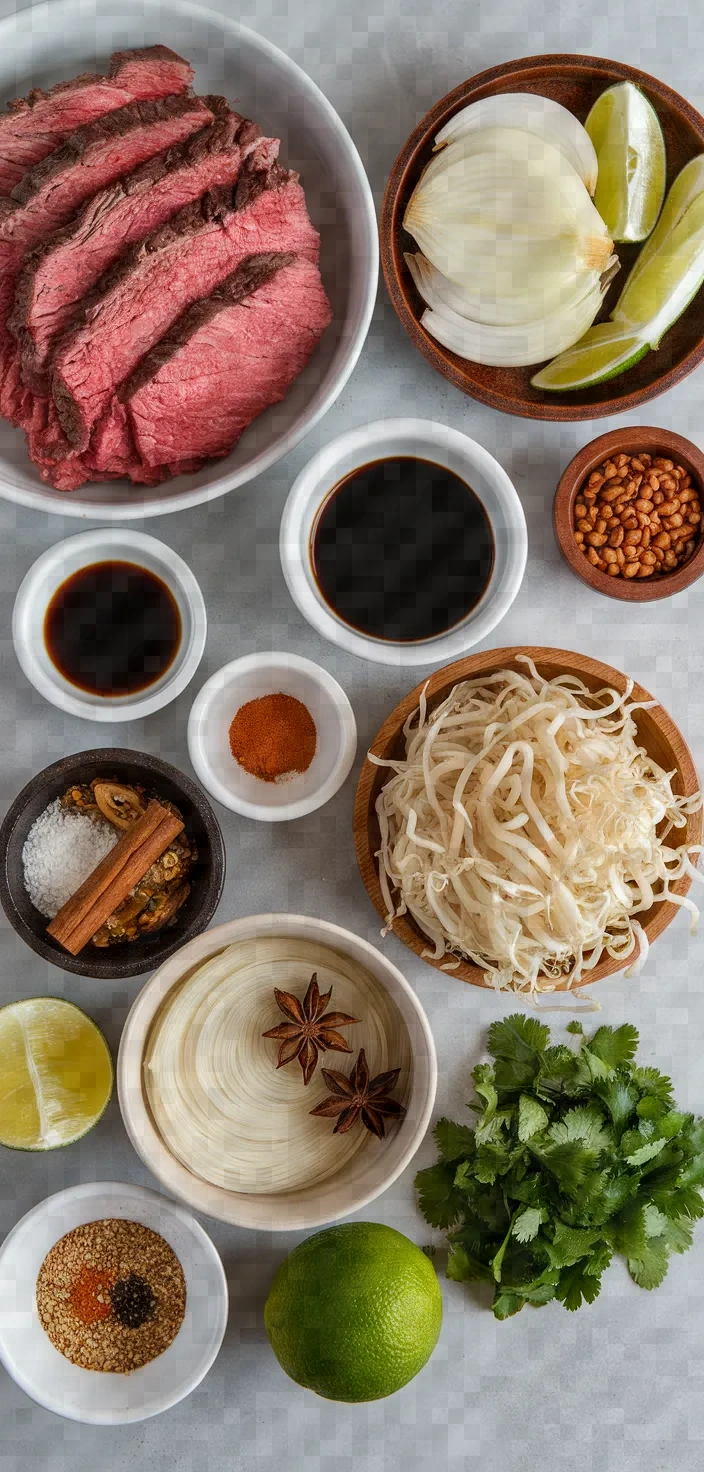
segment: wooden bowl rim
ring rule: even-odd
[[[560,422],[579,422],[626,412],[656,398],[679,383],[704,360],[704,335],[677,365],[663,372],[653,383],[609,399],[581,405],[561,403],[558,395],[553,402],[521,402],[494,388],[478,384],[469,386],[461,369],[455,366],[454,357],[446,358],[423,328],[408,304],[396,266],[395,238],[397,229],[396,206],[409,169],[432,134],[478,94],[492,95],[494,84],[513,76],[519,82],[522,74],[537,67],[563,70],[568,66],[576,72],[617,75],[651,93],[671,111],[679,114],[698,135],[704,152],[704,117],[684,98],[665,83],[638,68],[619,61],[570,53],[551,53],[520,58],[485,69],[466,80],[440,99],[420,120],[400,150],[391,169],[384,192],[379,223],[381,265],[386,287],[398,317],[415,346],[435,369],[468,396],[499,411],[521,417]]]
[[[556,539],[563,557],[577,577],[588,586],[613,599],[629,602],[649,602],[667,598],[689,587],[704,574],[704,534],[700,533],[698,545],[687,564],[654,582],[612,578],[590,564],[578,549],[573,532],[573,511],[578,492],[591,472],[609,456],[620,453],[657,452],[667,451],[670,458],[677,457],[698,480],[700,496],[704,499],[704,453],[688,439],[672,431],[636,425],[617,429],[596,438],[581,449],[569,463],[558,482],[553,505],[553,526]]]
[[[623,691],[629,677],[614,667],[585,655],[548,646],[508,646],[471,655],[435,672],[417,685],[388,715],[367,750],[379,756],[397,739],[407,718],[418,706],[421,694],[425,690],[429,708],[436,706],[453,685],[463,680],[513,664],[519,655],[529,655],[539,668],[555,664],[557,672],[585,675]],[[372,792],[380,770],[365,757],[357,788],[354,810],[354,839],[357,861],[363,883],[378,914],[385,920],[386,911],[379,882],[377,864],[368,840],[368,825],[373,816]],[[650,715],[672,750],[684,795],[692,795],[700,789],[693,757],[681,732],[662,705],[656,701]],[[420,958],[441,972],[447,964],[447,956],[437,960],[426,954],[430,942],[406,915],[394,920],[392,932]],[[670,901],[656,903],[654,914],[644,927],[649,944],[653,943],[674,919],[679,907]],[[442,974],[490,990],[483,969],[462,961],[459,967]],[[593,983],[623,970],[627,963],[608,957],[599,962],[580,986]],[[701,809],[689,817],[692,829],[691,844],[701,843],[704,817]],[[684,897],[691,887],[691,877],[685,874],[671,886],[675,893]],[[638,700],[656,700],[643,686],[634,681],[632,696]],[[554,990],[567,991],[566,983],[559,983]]]

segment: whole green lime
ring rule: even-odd
[[[264,1312],[266,1331],[279,1364],[294,1381],[326,1398],[346,1402],[365,1402],[389,1396],[408,1383],[425,1365],[437,1343],[442,1319],[442,1296],[435,1271],[427,1256],[403,1234],[383,1224],[354,1222],[318,1232],[294,1249],[275,1274]]]

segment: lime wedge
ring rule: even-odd
[[[692,204],[637,275],[629,277],[612,316],[620,331],[638,328],[651,347],[656,347],[665,333],[684,311],[698,291],[704,279],[704,192]]]
[[[615,242],[634,242],[645,240],[654,228],[663,202],[666,174],[666,159],[664,138],[657,114],[643,93],[629,81],[611,87],[601,94],[589,113],[585,126],[597,154],[598,172],[594,203]]]
[[[686,164],[674,181],[668,193],[656,226],[640,252],[628,278],[627,289],[631,288],[642,271],[662,248],[670,235],[693,205],[704,192],[704,154],[700,154]]]
[[[111,1056],[104,1037],[92,1020],[74,1004],[52,997],[37,997],[0,1008],[0,1143],[10,1148],[31,1151],[47,1151],[80,1140],[97,1122],[106,1108],[112,1091],[113,1073]]]
[[[648,344],[638,332],[621,324],[606,322],[590,328],[578,342],[556,358],[530,380],[534,387],[555,392],[562,392],[594,386],[618,375],[636,363],[648,350]]]

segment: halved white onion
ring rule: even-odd
[[[514,127],[543,138],[561,150],[584,183],[590,195],[594,195],[597,179],[597,160],[594,147],[584,127],[572,113],[554,100],[536,94],[518,92],[498,94],[480,100],[459,111],[435,136],[435,151],[469,132],[495,126]]]
[[[472,320],[459,310],[463,303],[461,292],[449,282],[420,254],[406,254],[406,261],[420,295],[428,306],[421,319],[421,325],[438,341],[461,357],[487,366],[502,367],[519,367],[541,363],[570,347],[585,333],[599,312],[605,293],[598,278],[581,296],[575,296],[556,310],[534,320],[502,326],[489,325]]]

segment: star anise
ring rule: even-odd
[[[400,1067],[378,1075],[370,1081],[364,1048],[359,1053],[349,1078],[339,1072],[323,1069],[322,1073],[327,1085],[333,1092],[309,1113],[315,1116],[326,1118],[338,1118],[333,1133],[345,1133],[352,1127],[360,1116],[364,1126],[381,1140],[385,1137],[384,1118],[402,1119],[406,1112],[405,1108],[389,1096],[396,1084],[400,1073]]]
[[[275,988],[275,998],[280,1010],[291,1020],[265,1032],[264,1037],[281,1041],[277,1065],[277,1069],[298,1058],[303,1074],[304,1085],[308,1084],[315,1071],[320,1053],[329,1050],[351,1053],[352,1049],[336,1028],[357,1023],[358,1019],[341,1012],[324,1012],[331,998],[332,988],[322,995],[317,984],[317,972],[313,974],[303,1001],[292,994]]]

